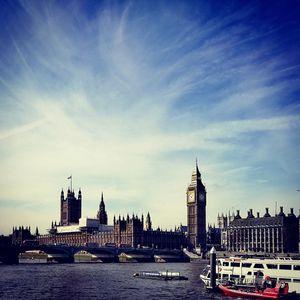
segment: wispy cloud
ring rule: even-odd
[[[186,5],[177,3],[172,7],[145,2],[135,3],[99,3],[92,9],[87,2],[24,2],[18,8],[17,18],[3,26],[0,33],[7,41],[0,56],[0,120],[1,185],[0,206],[9,209],[5,203],[18,199],[16,213],[21,221],[24,208],[32,215],[25,203],[43,203],[50,211],[41,222],[40,227],[46,228],[53,218],[58,220],[59,190],[67,185],[66,177],[72,172],[75,186],[84,190],[83,215],[95,216],[101,191],[104,193],[110,219],[114,214],[151,211],[155,225],[167,227],[186,222],[185,191],[197,155],[208,191],[208,220],[213,223],[218,211],[222,212],[232,208],[248,209],[249,200],[261,210],[267,202],[289,194],[286,205],[297,206],[297,196],[290,192],[297,185],[300,175],[295,165],[299,160],[299,102],[298,73],[299,59],[285,47],[279,45],[283,28],[289,29],[286,24],[277,24],[272,17],[263,21],[254,17],[260,6],[231,6],[227,11],[220,7],[212,14],[210,5],[203,2],[193,4],[193,11]],[[0,230],[7,231],[13,226],[0,210]],[[270,189],[276,183],[276,190]]]

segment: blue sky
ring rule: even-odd
[[[145,213],[150,212],[155,227],[170,228],[186,222],[186,192],[197,157],[203,180],[207,188],[207,217],[209,223],[215,223],[217,214],[239,209],[244,217],[249,208],[262,213],[267,206],[274,215],[276,201],[287,212],[293,206],[298,216],[300,193],[300,130],[300,5],[298,1],[1,1],[0,6],[0,188],[0,233],[9,233],[14,225],[37,226],[44,233],[53,219],[59,221],[59,200],[61,188],[68,189],[67,177],[72,173],[75,192],[81,187],[83,195],[82,216],[95,217],[103,191],[110,223],[114,214]]]

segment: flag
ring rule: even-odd
[[[71,179],[72,177],[72,175],[67,178],[67,179]]]

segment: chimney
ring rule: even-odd
[[[241,219],[240,212],[241,211],[237,210],[237,214],[234,219]]]
[[[248,212],[248,218],[247,216],[248,220],[250,218],[254,218],[253,214],[253,210],[251,208]]]
[[[253,218],[254,218],[253,211],[253,209],[250,209],[250,217]]]
[[[281,205],[280,209],[279,216],[285,216],[284,211],[283,213],[283,208]]]
[[[294,212],[293,208],[290,208],[290,212],[288,216],[291,217],[295,216],[294,213]]]
[[[271,217],[269,213],[269,208],[266,208],[266,211],[264,217]]]

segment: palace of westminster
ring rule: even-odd
[[[120,247],[145,247],[158,248],[181,249],[187,247],[191,249],[199,248],[204,251],[212,245],[218,245],[221,249],[229,251],[248,252],[278,253],[299,252],[299,228],[300,216],[296,217],[292,209],[286,215],[281,206],[279,214],[271,216],[267,208],[263,216],[254,216],[251,208],[246,218],[242,218],[239,211],[234,215],[218,215],[217,227],[208,226],[208,231],[206,225],[206,206],[207,196],[206,189],[202,181],[197,162],[192,174],[191,182],[188,186],[186,192],[187,218],[187,226],[180,226],[174,230],[167,231],[159,229],[153,229],[150,214],[140,217],[136,215],[113,218],[113,225],[108,225],[108,219],[102,192],[97,219],[81,218],[82,193],[79,189],[77,199],[72,189],[68,189],[66,195],[61,190],[60,203],[60,224],[52,223],[49,234],[35,236],[40,245],[47,244],[64,244],[77,246],[90,245],[104,246],[113,245]],[[12,243],[18,244],[22,238],[26,236],[25,229],[13,229]]]

